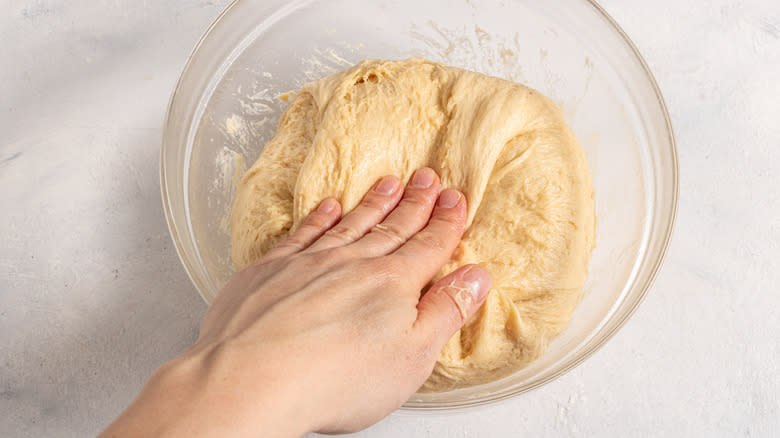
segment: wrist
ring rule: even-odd
[[[241,378],[248,375],[233,365],[249,362],[233,359],[234,353],[220,346],[207,352],[190,352],[163,365],[152,375],[137,398],[106,432],[113,431],[108,436],[257,436],[287,438],[301,436],[309,431],[309,427],[296,412],[299,408],[294,389],[284,385],[285,382],[259,369],[253,371],[251,378]],[[247,385],[248,381],[264,383]]]

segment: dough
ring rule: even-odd
[[[373,183],[383,175],[394,174],[406,181],[418,167],[429,166],[440,173],[443,187],[455,187],[465,194],[469,204],[467,230],[451,261],[442,269],[441,276],[464,264],[479,263],[490,271],[495,282],[483,307],[445,346],[431,376],[420,391],[442,391],[489,382],[517,371],[543,354],[549,342],[565,328],[579,299],[594,243],[595,222],[592,183],[582,150],[559,109],[550,99],[523,85],[415,58],[402,61],[369,60],[303,87],[282,116],[276,134],[239,184],[231,219],[232,258],[237,268],[244,268],[284,239],[324,197],[333,196],[342,201],[345,213],[354,208]]]

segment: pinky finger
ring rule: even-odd
[[[320,203],[316,210],[312,211],[295,232],[260,259],[259,263],[264,263],[299,252],[305,249],[318,239],[340,219],[341,215],[341,207],[338,201],[333,198],[327,198]]]

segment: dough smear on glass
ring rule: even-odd
[[[244,175],[238,187],[231,219],[232,258],[237,268],[245,268],[293,231],[322,199],[332,195],[341,201],[345,213],[354,208],[371,185],[383,175],[394,174],[406,182],[416,169],[428,165],[440,174],[443,187],[457,188],[465,194],[469,204],[467,228],[459,248],[439,275],[443,275],[464,264],[479,263],[493,275],[493,287],[482,309],[448,342],[422,391],[442,391],[489,382],[515,372],[541,356],[551,340],[565,328],[580,297],[594,243],[595,223],[592,182],[581,146],[567,124],[559,107],[546,97],[523,85],[416,58],[402,61],[366,60],[354,67],[303,86],[282,116],[275,137],[266,145],[259,159]]]

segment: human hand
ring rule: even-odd
[[[340,220],[341,208],[335,199],[327,199],[282,243],[248,268],[236,274],[219,293],[204,318],[198,340],[185,354],[160,368],[131,407],[105,433],[118,430],[115,426],[143,416],[144,406],[157,406],[146,414],[176,418],[157,428],[156,433],[249,436],[296,436],[311,431],[333,433],[354,431],[367,427],[392,412],[422,385],[429,375],[444,344],[482,304],[492,281],[487,271],[476,265],[464,266],[433,284],[423,296],[419,295],[448,260],[461,239],[466,218],[466,200],[462,194],[450,188],[439,193],[441,182],[432,169],[418,169],[405,190],[397,177],[387,176],[378,182],[355,209]]]

